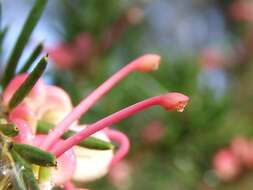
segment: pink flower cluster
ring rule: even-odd
[[[253,3],[252,1],[242,0],[238,0],[233,3],[232,4],[229,9],[230,14],[232,18],[236,21],[240,21],[253,22]]]
[[[54,62],[58,68],[64,70],[83,65],[89,61],[95,50],[93,37],[87,33],[82,33],[75,37],[75,39],[70,43],[63,43],[53,48],[48,48],[49,56]]]
[[[242,137],[237,137],[232,140],[232,141],[229,147],[219,150],[215,155],[213,159],[213,166],[215,171],[219,178],[225,181],[230,181],[234,179],[240,175],[243,170],[243,169],[247,169],[252,170],[253,168],[253,141],[249,139]]]
[[[115,85],[129,74],[133,72],[149,72],[157,69],[160,62],[160,56],[153,54],[147,54],[131,62],[121,69],[90,94],[75,107],[73,107],[70,98],[66,92],[57,86],[45,84],[42,78],[37,82],[30,92],[20,104],[8,113],[8,120],[16,124],[20,132],[13,140],[20,143],[24,143],[36,146],[57,156],[57,168],[52,168],[52,173],[50,181],[45,184],[39,184],[43,190],[48,183],[63,186],[68,190],[75,189],[71,181],[85,182],[94,180],[104,175],[126,155],[129,149],[130,144],[126,135],[119,131],[111,129],[109,127],[136,113],[152,106],[160,106],[169,111],[174,110],[182,112],[189,99],[188,97],[182,94],[174,92],[150,98],[123,109],[98,121],[88,125],[82,125],[78,123],[79,118],[85,114],[91,107]],[[77,146],[76,145],[91,135],[107,141],[114,141],[120,146],[114,154],[113,150],[108,150],[104,151],[85,148]],[[15,77],[9,84],[2,94],[2,102],[4,109],[8,111],[8,105],[13,95],[16,91],[26,79],[29,74],[23,74]],[[38,134],[36,131],[38,121],[45,121],[55,125],[55,128],[47,135]],[[65,140],[61,140],[61,136],[69,129],[75,130],[76,134]]]

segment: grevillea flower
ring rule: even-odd
[[[250,140],[244,137],[237,137],[232,140],[230,147],[232,151],[237,157],[241,162],[244,167],[248,169],[253,169],[253,144],[252,140]]]
[[[157,142],[163,138],[165,134],[165,128],[164,124],[159,121],[152,121],[142,130],[141,137],[141,138],[145,144],[148,143],[148,144],[152,144]]]
[[[82,33],[78,35],[77,35],[75,39],[71,42],[67,43],[67,42],[59,44],[58,46],[52,48],[48,48],[49,56],[51,58],[58,68],[64,70],[83,65],[87,63],[91,57],[94,52],[94,40],[92,36],[86,33]]]
[[[0,188],[4,190],[10,189],[33,190],[49,190],[55,187],[70,190],[79,190],[73,185],[72,181],[83,182],[95,180],[105,175],[116,166],[126,155],[130,147],[130,142],[126,135],[119,131],[109,128],[124,119],[152,106],[160,106],[169,111],[175,110],[181,113],[188,102],[189,98],[181,93],[173,92],[149,98],[119,111],[93,123],[84,125],[79,123],[79,119],[102,97],[113,87],[132,72],[150,72],[156,70],[160,63],[160,56],[155,54],[146,54],[131,62],[122,68],[74,107],[68,94],[60,87],[46,84],[41,77],[46,68],[47,62],[47,56],[42,57],[30,73],[28,71],[43,49],[43,44],[38,44],[29,58],[18,72],[17,67],[23,51],[46,5],[47,0],[36,0],[27,18],[8,61],[0,84],[1,88],[0,111],[0,151],[1,155],[0,166]],[[70,68],[73,63],[86,61],[90,54],[89,49],[93,48],[93,39],[88,35],[79,35],[72,44],[64,44],[50,53],[49,57],[53,58],[63,68]],[[104,39],[106,45],[102,47],[108,47],[108,41]],[[113,141],[118,147],[114,150]],[[106,32],[106,37],[108,33],[114,32]]]
[[[11,109],[10,105],[18,90],[23,87],[26,82],[32,74],[24,74],[15,76],[9,83],[2,94],[2,103],[5,116],[4,119],[7,123],[15,124],[19,131],[17,135],[10,139],[17,144],[17,152],[22,147],[19,143],[31,145],[40,148],[36,151],[49,152],[57,158],[57,168],[47,166],[50,164],[55,165],[55,162],[37,161],[30,157],[29,152],[25,154],[23,148],[20,154],[26,158],[34,161],[33,168],[33,173],[41,189],[47,189],[52,186],[56,185],[61,187],[65,186],[65,189],[75,189],[70,181],[86,182],[91,181],[103,176],[119,162],[127,153],[130,147],[130,142],[126,135],[119,131],[109,128],[126,118],[152,106],[160,106],[164,108],[168,111],[174,110],[182,112],[189,99],[188,97],[180,93],[173,92],[153,97],[140,102],[119,111],[96,122],[86,125],[79,124],[78,120],[82,116],[103,96],[115,85],[129,74],[133,72],[149,72],[157,69],[160,62],[160,56],[153,54],[146,54],[131,62],[117,72],[83,100],[74,108],[67,93],[57,86],[45,84],[41,78],[37,81],[21,102]],[[101,144],[109,144],[111,140],[118,145],[118,149],[114,152],[112,148],[101,148]],[[41,162],[46,162],[47,164],[35,165]],[[53,157],[49,155],[49,160]],[[82,142],[86,145],[81,146]]]
[[[213,161],[214,170],[215,170],[219,178],[225,181],[229,181],[234,179],[234,178],[239,176],[239,175],[243,170],[244,169],[252,170],[253,168],[253,145],[252,140],[248,139],[244,137],[238,136],[233,139],[230,144],[229,147],[224,148],[218,151],[215,155]]]
[[[219,178],[225,181],[230,181],[236,178],[240,174],[241,168],[241,164],[238,158],[234,155],[232,151],[228,149],[222,149],[215,154],[213,161],[213,166],[215,171]]]
[[[231,16],[234,20],[239,21],[253,22],[253,5],[252,1],[241,0],[237,0],[229,7],[229,11]]]

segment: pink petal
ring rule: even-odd
[[[58,185],[62,185],[71,180],[71,179],[74,174],[76,167],[76,157],[74,152],[73,149],[69,149],[71,150],[66,151],[63,155],[58,158],[57,159],[57,169],[53,170],[52,178],[54,183]],[[39,146],[45,139],[46,135],[36,135],[36,137],[34,141],[34,145],[37,146]],[[57,146],[57,145],[58,144],[54,145]]]
[[[16,125],[19,130],[19,132],[18,136],[14,137],[14,139],[15,141],[20,143],[31,144],[34,138],[34,136],[32,132],[32,130],[28,123],[26,121],[19,119],[13,119],[12,122],[16,124]]]
[[[29,74],[25,73],[27,74],[22,74],[15,77],[8,85],[3,93],[3,103],[6,107],[7,106],[10,100],[16,91],[22,84],[25,81]],[[38,101],[41,102],[40,100],[44,98],[44,92],[45,94],[44,86],[44,82],[41,80],[39,80],[35,85],[31,91],[28,95],[28,98],[32,100],[29,101],[34,101],[34,103],[38,104]]]

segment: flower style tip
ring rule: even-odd
[[[182,112],[187,103],[189,99],[186,95],[181,94],[179,93],[173,92],[167,94],[150,98],[123,109],[94,123],[90,125],[89,126],[89,127],[84,129],[78,133],[69,138],[63,142],[57,147],[55,147],[52,151],[52,152],[57,158],[61,155],[66,151],[79,143],[84,139],[97,132],[104,129],[104,128],[109,127],[129,117],[130,116],[135,114],[143,110],[153,106],[159,105],[163,107],[168,111],[176,109],[178,112]]]
[[[137,66],[137,70],[143,72],[150,72],[158,69],[159,65],[160,65],[161,57],[159,55],[155,54],[148,54],[144,55],[135,60],[138,64]]]
[[[178,112],[183,112],[185,107],[187,104],[189,100],[189,97],[183,94],[175,92],[171,92],[173,93],[169,93],[163,96],[162,100],[160,105],[164,107],[165,109],[169,111],[174,109]]]

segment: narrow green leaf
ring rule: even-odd
[[[57,161],[55,156],[52,154],[48,152],[42,150],[34,146],[33,146],[26,144],[19,144],[15,143],[14,145],[13,143],[13,150],[14,150],[18,153],[24,158],[31,163],[34,164],[41,166],[50,167],[54,167],[57,165]]]
[[[10,28],[6,26],[6,27],[3,28],[0,32],[0,46],[2,46],[2,44],[7,33],[9,29]]]
[[[107,150],[115,148],[113,147],[115,146],[111,143],[94,137],[89,137],[82,141],[78,144],[79,146],[91,149],[102,150]],[[48,134],[50,130],[52,130],[54,126],[54,125],[44,121],[39,121],[37,127],[37,133]],[[66,139],[74,135],[76,132],[70,130],[66,132],[65,132],[62,137],[64,139]]]
[[[102,150],[106,150],[113,149],[114,147],[112,143],[99,139],[95,137],[89,137],[79,143],[78,145],[82,147],[83,147],[91,149]],[[62,139],[66,139],[74,135],[75,134],[77,133],[73,131],[68,131],[64,133],[62,137],[64,138]]]
[[[33,71],[32,71],[24,82],[17,90],[12,97],[9,103],[9,110],[11,110],[17,106],[17,105],[21,103],[26,96],[32,89],[33,87],[39,79],[45,70],[47,65],[47,58],[45,57],[43,57],[37,64]]]
[[[19,132],[18,128],[13,124],[9,123],[5,124],[0,124],[0,131],[5,135],[11,137],[17,136]]]
[[[26,162],[16,151],[12,149],[11,152],[12,156],[16,163],[20,165],[22,168],[23,166],[23,170],[20,171],[23,176],[26,183],[29,188],[29,189],[36,190],[40,190],[39,185],[38,187],[38,183],[34,175],[31,167],[29,163]]]
[[[19,74],[27,72],[33,63],[38,57],[42,51],[43,49],[43,44],[41,43],[39,43],[35,48],[30,56],[27,60],[22,68],[20,69]]]
[[[13,77],[15,74],[16,69],[19,59],[20,58],[25,47],[30,37],[33,30],[37,24],[41,16],[47,2],[47,0],[36,0],[36,1],[29,14],[26,20],[19,36],[12,52],[7,63],[2,82],[3,86],[6,87],[6,86]]]

